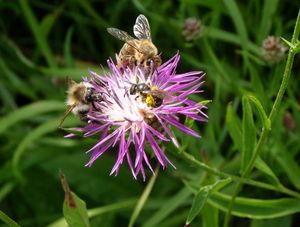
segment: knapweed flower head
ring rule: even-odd
[[[267,38],[263,40],[261,50],[262,58],[267,62],[270,64],[273,64],[279,62],[284,59],[284,58],[286,55],[287,48],[281,41],[279,37],[272,36],[268,36]]]
[[[201,35],[202,35],[204,26],[200,20],[196,18],[192,17],[188,17],[184,22],[184,24],[182,34],[186,41],[190,41],[198,39]]]
[[[90,166],[103,154],[111,151],[114,146],[118,150],[117,159],[111,171],[111,174],[118,174],[121,165],[125,160],[128,164],[135,179],[140,172],[145,177],[145,167],[149,168],[153,173],[153,169],[149,157],[153,155],[146,151],[146,146],[153,153],[160,165],[164,168],[172,164],[166,155],[161,142],[172,142],[178,147],[179,145],[172,131],[171,126],[176,128],[187,134],[199,138],[200,135],[180,122],[179,115],[183,115],[198,121],[206,121],[207,116],[201,111],[206,107],[200,103],[190,100],[188,96],[202,92],[199,88],[203,83],[204,72],[196,71],[181,74],[175,73],[180,57],[178,53],[174,57],[157,68],[148,73],[140,67],[133,66],[120,69],[116,66],[112,60],[108,60],[109,71],[104,70],[102,76],[94,72],[90,72],[90,79],[85,80],[92,85],[94,92],[101,95],[101,101],[93,103],[92,107],[87,115],[88,121],[86,126],[82,128],[77,128],[76,130],[83,132],[85,136],[99,135],[99,140],[87,153],[91,154],[90,161],[85,165]],[[137,89],[142,87],[150,89],[144,93]]]

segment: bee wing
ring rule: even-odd
[[[131,40],[135,39],[126,32],[116,28],[107,28],[108,33],[109,33],[116,38],[126,43],[130,40]]]
[[[161,90],[149,90],[151,91],[147,91],[143,92],[151,95],[157,96],[164,99],[165,98],[169,98],[171,94],[169,94],[169,92]]]
[[[151,41],[151,33],[149,23],[147,19],[144,15],[143,16],[142,14],[137,17],[135,24],[133,28],[134,35],[139,39],[147,39]]]

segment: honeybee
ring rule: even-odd
[[[165,98],[170,98],[170,94],[168,92],[161,90],[154,86],[150,86],[145,83],[141,83],[137,84],[132,84],[129,91],[130,95],[134,95],[138,93],[141,95],[142,99],[147,105],[148,107],[152,107],[156,108],[162,105],[162,104]]]
[[[91,84],[87,82],[83,82],[77,83],[69,77],[67,79],[68,85],[67,98],[66,102],[67,106],[67,109],[60,123],[59,128],[62,124],[66,118],[71,112],[77,116],[83,121],[87,121],[87,115],[92,105],[95,109],[97,109],[94,104],[94,102],[98,101],[102,101],[102,99],[101,94],[95,92],[94,88]]]
[[[161,65],[162,61],[155,45],[152,43],[149,23],[147,19],[144,15],[139,15],[136,20],[134,27],[133,25],[133,30],[134,34],[137,39],[136,39],[131,36],[126,32],[116,28],[107,28],[107,30],[111,35],[124,42],[125,42],[118,55],[117,64],[119,68],[129,66],[135,65],[140,66],[142,65],[149,74],[150,71],[153,64],[154,69]]]

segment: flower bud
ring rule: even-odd
[[[204,26],[201,21],[196,18],[192,17],[190,17],[186,19],[184,23],[182,34],[184,37],[186,41],[190,41],[195,40],[201,36],[203,31]]]
[[[287,49],[287,47],[282,44],[284,43],[281,42],[279,37],[272,36],[268,36],[267,38],[263,40],[261,50],[262,58],[267,62],[271,64],[273,64],[279,62],[285,57]]]
[[[289,132],[293,131],[296,127],[296,122],[294,118],[291,113],[287,111],[284,115],[283,119],[283,123],[288,132]]]

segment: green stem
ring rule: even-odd
[[[231,212],[235,199],[240,191],[244,182],[241,180],[246,177],[251,171],[254,166],[256,158],[257,158],[264,144],[264,143],[270,132],[270,131],[263,128],[258,142],[255,148],[254,153],[251,159],[244,172],[242,173],[241,178],[238,183],[232,196],[225,219],[224,223],[224,227],[228,227],[230,219]],[[281,104],[282,98],[287,88],[291,72],[295,54],[294,49],[290,48],[281,84],[271,111],[269,115],[270,122],[272,123],[278,113],[279,108]],[[300,31],[300,11],[299,9],[292,39],[292,44],[294,45],[298,42],[298,38]]]
[[[269,190],[280,192],[294,197],[300,199],[300,194],[287,188],[283,187],[277,187],[270,184],[245,178],[244,178],[234,175],[222,172],[219,170],[215,168],[213,168],[203,163],[198,160],[193,156],[188,153],[184,152],[181,153],[181,154],[183,158],[191,163],[192,163],[209,173],[223,178],[230,178],[234,181],[239,182],[253,186]]]
[[[133,227],[139,215],[142,210],[142,209],[147,201],[152,190],[156,181],[158,174],[159,169],[159,165],[158,164],[155,170],[155,174],[154,174],[144,190],[144,191],[141,196],[137,202],[137,203],[132,214],[129,222],[128,227]]]

